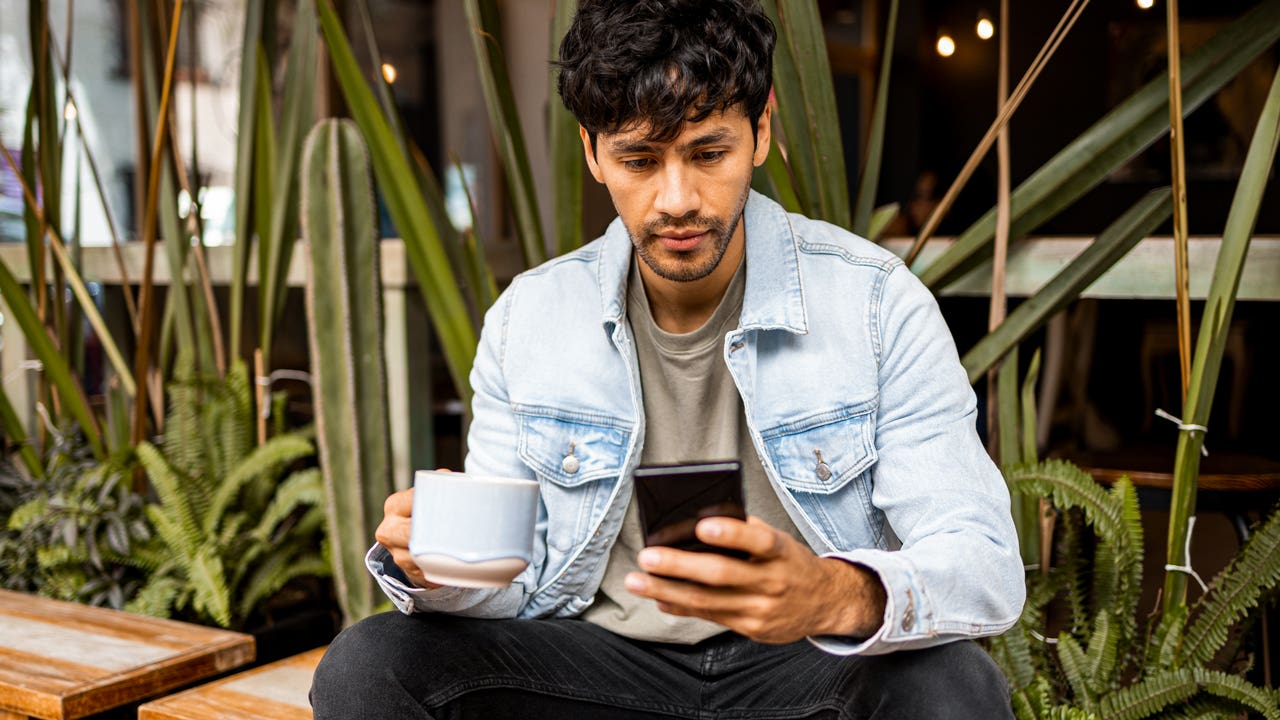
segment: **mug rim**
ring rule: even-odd
[[[519,487],[539,486],[538,481],[529,479],[451,471],[425,470],[415,470],[415,486],[420,475],[461,480],[469,482],[481,482],[496,485],[507,485]]]

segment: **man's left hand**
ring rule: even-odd
[[[877,575],[867,568],[833,558],[821,558],[796,540],[753,516],[745,522],[727,517],[705,518],[696,527],[696,537],[708,544],[747,552],[749,560],[741,560],[711,553],[689,552],[667,547],[648,547],[639,553],[638,562],[647,573],[629,573],[625,586],[634,594],[656,600],[661,611],[675,615],[700,617],[720,624],[748,638],[765,643],[789,643],[811,635],[831,634],[869,637],[882,625],[886,593]]]

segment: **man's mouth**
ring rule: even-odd
[[[677,252],[694,250],[708,234],[708,230],[682,230],[658,233],[654,235],[666,249]]]

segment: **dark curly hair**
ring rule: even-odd
[[[755,0],[584,0],[560,46],[558,90],[564,103],[590,135],[593,149],[598,132],[613,133],[638,123],[648,123],[647,140],[666,143],[676,137],[685,121],[699,122],[715,111],[725,111],[739,103],[754,128],[766,105],[771,86],[772,59],[776,38],[774,26]]]

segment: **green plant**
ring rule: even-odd
[[[382,515],[382,504],[392,488],[381,312],[380,276],[376,218],[367,154],[355,124],[348,120],[324,120],[313,129],[307,139],[302,168],[302,226],[310,260],[306,298],[317,428],[327,502],[328,527],[338,599],[348,623],[371,614],[375,608],[375,587],[363,564],[365,549]]]
[[[321,549],[324,521],[323,492],[318,468],[295,469],[315,453],[308,431],[282,434],[255,448],[254,435],[255,422],[250,379],[243,363],[234,362],[225,379],[206,380],[189,374],[189,360],[179,357],[179,376],[169,389],[172,405],[160,447],[144,442],[136,450],[158,500],[145,509],[161,542],[153,551],[138,556],[150,573],[147,583],[128,606],[130,610],[161,616],[186,612],[225,627],[239,626],[263,603],[297,577],[329,575],[329,563]]]
[[[41,476],[33,478],[7,463],[0,463],[0,583],[5,589],[39,593],[51,597],[120,609],[136,594],[146,575],[133,559],[135,553],[154,543],[154,535],[144,512],[144,498],[133,492],[128,479],[132,464],[127,456],[115,456],[103,462],[96,461],[83,435],[74,428],[56,434]]]
[[[1136,493],[1126,477],[1109,490],[1097,484],[1086,472],[1060,460],[1006,468],[1006,479],[1019,492],[1050,497],[1055,507],[1067,513],[1056,565],[1047,572],[1029,575],[1028,598],[1020,623],[1004,635],[990,640],[990,651],[1011,682],[1015,713],[1020,720],[1067,717],[1131,720],[1178,717],[1234,717],[1247,709],[1271,720],[1280,717],[1280,695],[1253,685],[1239,677],[1239,647],[1232,647],[1235,626],[1280,586],[1280,512],[1273,511],[1227,568],[1215,578],[1195,607],[1178,606],[1150,622],[1145,638],[1139,635],[1137,618],[1142,572],[1142,528]],[[1057,639],[1045,639],[1046,607],[1057,598],[1063,600],[1070,614]],[[1085,554],[1084,530],[1091,530],[1097,541],[1091,557]],[[1185,715],[1187,701],[1192,701],[1196,714]],[[1214,660],[1225,652],[1226,661]]]

